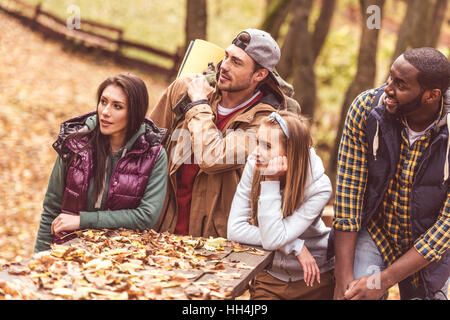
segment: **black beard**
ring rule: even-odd
[[[238,92],[246,89],[249,88],[249,87],[251,83],[251,78],[254,73],[248,78],[248,79],[247,83],[236,85],[231,85],[231,83],[226,87],[221,87],[220,82],[220,80],[218,80],[217,84],[218,88],[222,91],[229,92]],[[231,82],[231,79],[228,81]]]
[[[417,110],[421,107],[421,102],[424,91],[425,90],[421,90],[421,91],[416,98],[415,98],[411,101],[405,104],[401,105],[398,106],[397,111],[393,114],[390,115],[396,119],[400,118]]]

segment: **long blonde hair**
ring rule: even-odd
[[[264,119],[261,125],[265,125],[271,128],[278,128],[281,132],[281,142],[285,147],[288,167],[284,177],[280,182],[284,189],[282,203],[282,210],[284,218],[290,215],[302,204],[305,190],[306,182],[310,168],[310,149],[312,142],[308,120],[303,115],[298,115],[288,111],[278,111],[279,114],[285,122],[289,133],[289,139],[283,132],[280,126],[276,120],[268,117]],[[255,167],[252,184],[251,195],[252,222],[257,225],[257,210],[260,191],[261,176],[260,170]]]

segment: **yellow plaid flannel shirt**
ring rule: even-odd
[[[394,178],[389,183],[389,187],[383,198],[383,202],[378,211],[368,222],[367,229],[377,246],[386,265],[391,264],[413,247],[425,258],[430,261],[439,260],[450,246],[450,195],[448,192],[446,200],[442,205],[439,217],[435,224],[413,242],[409,211],[411,188],[414,176],[419,166],[422,154],[429,144],[431,139],[431,131],[434,126],[410,146],[406,126],[402,121],[403,126],[400,156]],[[332,226],[338,231],[358,232],[361,227],[361,215],[367,179],[367,159],[368,143],[366,139],[366,121],[378,88],[365,91],[354,100],[347,115],[339,149],[336,191],[334,206],[335,215]],[[441,107],[440,119],[442,115],[443,108]]]

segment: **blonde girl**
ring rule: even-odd
[[[257,276],[250,289],[251,299],[332,299],[334,286],[333,278],[334,258],[327,258],[328,239],[330,230],[321,219],[321,214],[331,195],[332,189],[330,181],[324,172],[323,164],[312,147],[312,140],[307,120],[303,117],[287,111],[279,111],[271,114],[262,124],[257,133],[257,148],[249,157],[233,200],[229,218],[227,236],[231,240],[250,245],[259,245],[268,250],[275,250],[275,255],[271,267]]]

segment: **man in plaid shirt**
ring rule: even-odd
[[[336,279],[335,299],[379,299],[395,284],[399,284],[401,299],[433,299],[446,298],[450,271],[450,208],[449,178],[450,78],[450,63],[443,54],[433,48],[419,48],[405,52],[393,63],[388,81],[383,87],[365,91],[354,100],[348,112],[339,149],[334,222],[335,275]]]

